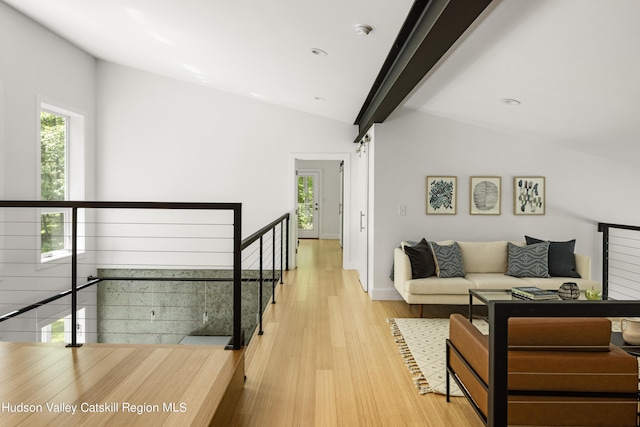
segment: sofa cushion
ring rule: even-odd
[[[461,251],[464,269],[467,274],[472,273],[505,273],[507,270],[507,241],[492,241],[490,242],[458,242]]]
[[[431,249],[427,241],[423,238],[417,245],[413,246],[404,245],[404,252],[409,258],[411,265],[412,279],[429,277],[436,275],[436,268],[435,263]]]
[[[524,286],[528,286],[528,283],[521,278],[506,275],[503,273],[468,273],[464,278],[474,283],[477,289],[510,289],[513,287]]]
[[[455,277],[443,279],[433,276],[428,278],[408,280],[405,284],[405,291],[410,294],[427,295],[465,295],[467,298],[469,294],[469,289],[476,289],[475,284],[463,277]]]
[[[548,257],[549,274],[554,277],[564,277],[581,278],[580,274],[577,273],[576,268],[575,256],[574,252],[575,246],[575,240],[571,240],[564,242],[558,242],[550,241]],[[543,240],[528,236],[524,236],[528,246],[529,245],[544,242]]]
[[[459,245],[456,241],[451,245],[440,245],[435,242],[430,242],[436,263],[436,270],[438,278],[465,277],[465,271],[463,265],[462,256]]]
[[[507,275],[518,277],[549,277],[548,260],[549,241],[521,247],[508,242],[507,246],[508,254],[508,264]]]

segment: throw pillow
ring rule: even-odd
[[[559,242],[549,241],[549,257],[548,261],[549,269],[549,274],[554,277],[564,277],[581,278],[580,274],[576,272],[575,256],[574,252],[575,244],[575,239],[564,242]],[[544,242],[543,240],[528,236],[525,236],[526,243],[529,245]]]
[[[423,278],[434,276],[436,271],[435,264],[430,246],[424,238],[415,246],[404,245],[404,252],[409,258],[411,264],[412,274],[412,279]]]
[[[548,258],[549,246],[549,242],[544,242],[520,247],[510,242],[507,243],[508,255],[508,268],[506,274],[515,277],[529,277],[544,278],[549,277]]]
[[[464,277],[466,273],[463,266],[461,249],[456,241],[450,245],[440,245],[435,242],[430,242],[431,247],[435,257],[437,276],[441,278],[458,277]]]

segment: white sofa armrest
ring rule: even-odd
[[[588,255],[575,254],[576,270],[577,273],[580,274],[581,278],[586,279],[591,279],[591,259]]]
[[[404,252],[401,248],[394,248],[394,286],[403,297],[404,298],[406,294],[405,287],[405,282],[412,279],[412,275],[411,266],[409,258]]]

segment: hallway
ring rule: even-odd
[[[253,337],[246,354],[246,383],[234,420],[234,426],[453,426],[483,426],[480,420],[464,398],[455,398],[448,405],[443,395],[419,395],[412,381],[412,375],[404,365],[386,319],[392,317],[413,317],[404,301],[372,301],[362,290],[355,271],[342,271],[342,251],[336,240],[301,240],[298,255],[298,268],[286,273],[283,285],[279,285],[276,292],[276,304],[268,307],[264,319],[264,335]]]

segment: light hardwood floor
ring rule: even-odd
[[[481,427],[482,423],[464,398],[454,398],[447,404],[443,395],[419,395],[412,381],[412,375],[404,364],[391,334],[386,318],[415,316],[403,301],[372,301],[361,288],[356,271],[346,271],[341,268],[342,252],[336,240],[302,240],[299,248],[297,269],[286,273],[283,285],[278,285],[275,304],[268,307],[264,320],[264,335],[253,337],[246,353],[246,378],[245,387],[233,420],[233,426],[453,426]]]

